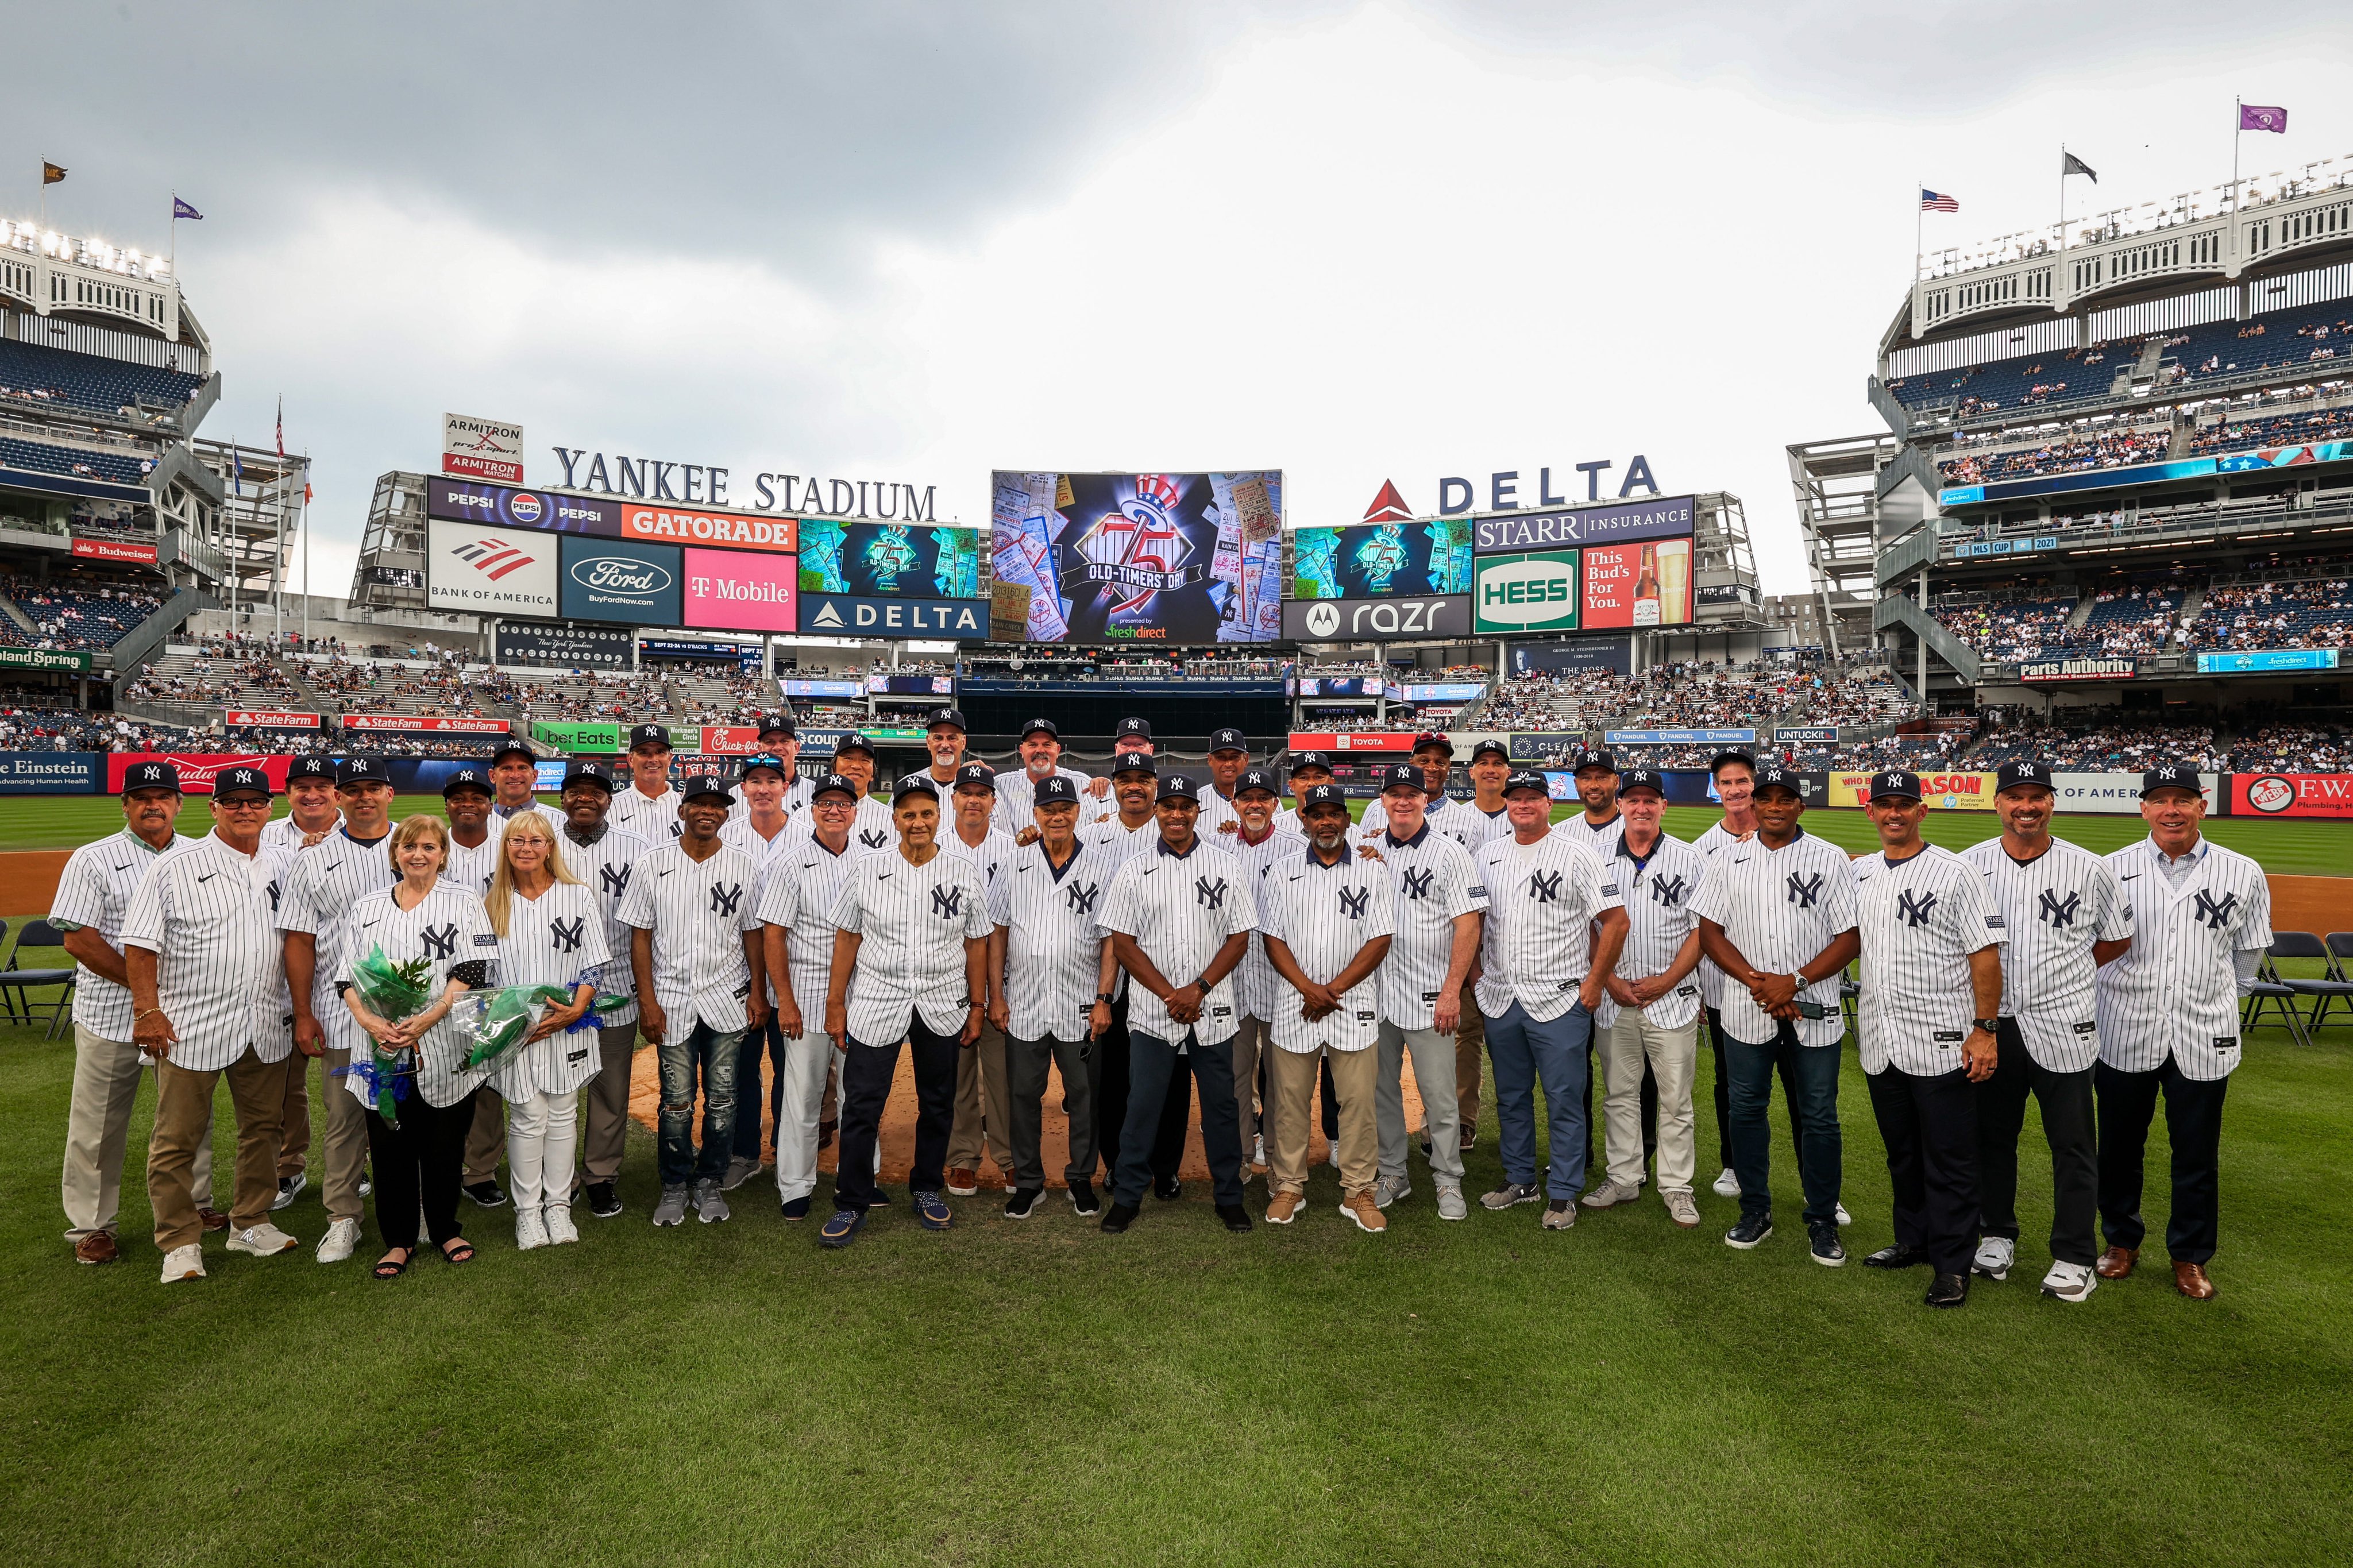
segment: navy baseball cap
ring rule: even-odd
[[[783,761],[772,755],[763,753],[746,757],[735,776],[735,782],[740,783],[755,771],[766,771],[789,784],[793,775]]]
[[[1427,795],[1427,784],[1422,770],[1408,764],[1389,764],[1379,768],[1377,780],[1379,791],[1384,794],[1393,788],[1406,788],[1423,795]],[[1309,793],[1314,790],[1330,786],[1312,785]]]
[[[2042,763],[2031,761],[2012,761],[2002,765],[1998,772],[1996,788],[1997,794],[2017,786],[2025,785],[2049,790],[2052,788],[2050,772]]]
[[[289,782],[298,779],[322,779],[331,783],[335,782],[336,771],[332,759],[322,755],[313,754],[296,758],[289,770]]]
[[[797,723],[789,712],[771,713],[760,721],[757,731],[757,739],[765,740],[773,733],[781,733],[789,736],[797,736]]]
[[[576,782],[589,782],[601,785],[609,795],[615,791],[611,771],[603,763],[591,759],[575,759],[568,765],[563,780],[563,787],[568,788]]]
[[[733,797],[731,779],[716,774],[693,774],[682,782],[681,805],[701,797],[715,797],[733,804]]]
[[[1440,748],[1450,758],[1455,753],[1452,742],[1441,732],[1422,732],[1414,738],[1411,748],[1411,752],[1418,752],[1428,747]]]
[[[1342,786],[1333,784],[1320,784],[1311,785],[1302,792],[1299,805],[1303,816],[1306,811],[1319,805],[1335,805],[1345,811],[1345,794]]]
[[[840,739],[836,744],[834,755],[838,758],[845,752],[853,751],[862,752],[871,759],[876,757],[877,753],[871,742],[861,733],[853,733]]]
[[[1883,798],[1904,798],[1916,800],[1923,798],[1922,787],[1916,774],[1909,770],[1889,769],[1871,774],[1868,799],[1874,803]]]
[[[1302,770],[1312,767],[1330,772],[1330,764],[1325,753],[1319,751],[1305,751],[1294,754],[1292,760],[1291,772],[1294,777]]]
[[[672,746],[668,726],[657,724],[642,724],[630,729],[628,736],[628,746],[632,750],[640,745],[654,744],[669,751]]]
[[[1142,718],[1129,717],[1120,721],[1114,730],[1115,742],[1135,737],[1149,742],[1152,738],[1152,731],[1149,722]]]
[[[894,809],[901,800],[911,795],[923,795],[930,796],[936,803],[940,794],[937,784],[926,772],[919,772],[902,776],[892,788],[892,802]]]
[[[1042,732],[1059,741],[1059,729],[1053,721],[1041,716],[1029,721],[1022,727],[1018,739],[1024,742],[1033,733]]]
[[[1261,790],[1271,795],[1280,796],[1277,776],[1271,770],[1264,768],[1247,768],[1238,775],[1234,794],[1237,800],[1241,793],[1252,790]]]
[[[1037,784],[1033,795],[1033,805],[1040,805],[1052,802],[1065,802],[1076,805],[1080,799],[1080,792],[1075,780],[1057,774]]]
[[[484,771],[472,766],[464,766],[454,771],[445,782],[440,793],[446,798],[459,789],[475,789],[487,795],[494,793]]]
[[[388,768],[383,760],[375,757],[351,757],[343,760],[338,770],[338,786],[348,787],[364,782],[375,782],[390,785],[391,782]]]
[[[1571,769],[1572,773],[1580,773],[1588,768],[1599,768],[1611,773],[1620,772],[1612,752],[1607,749],[1586,748],[1577,752]]]
[[[1799,773],[1778,762],[1767,762],[1755,768],[1755,792],[1759,794],[1771,787],[1781,788],[1804,800]]]
[[[1478,741],[1472,749],[1470,760],[1474,763],[1483,755],[1492,754],[1508,763],[1510,759],[1509,746],[1505,742],[1491,737]]]
[[[960,731],[968,731],[968,724],[961,710],[953,707],[938,710],[927,721],[926,730],[945,727],[951,727]]]
[[[2188,763],[2173,760],[2160,760],[2145,772],[2140,795],[2143,799],[2162,789],[2180,789],[2202,795],[2202,786],[2199,770]]]
[[[233,794],[257,793],[266,797],[272,796],[276,794],[265,771],[258,768],[239,766],[222,770],[215,778],[213,794],[217,798]]]
[[[1250,749],[1248,741],[1243,731],[1237,728],[1227,727],[1215,730],[1209,739],[1208,752],[1213,753],[1219,751],[1231,750],[1240,751],[1247,753]]]
[[[1550,785],[1544,772],[1529,769],[1518,769],[1510,773],[1505,780],[1503,793],[1507,796],[1522,788],[1534,790],[1550,797]]]
[[[1183,773],[1173,773],[1159,778],[1156,800],[1181,798],[1198,802],[1198,786],[1190,777]]]
[[[811,793],[811,803],[829,793],[839,793],[849,796],[854,805],[860,796],[860,792],[855,783],[837,773],[828,773],[817,779]]]
[[[966,785],[977,785],[994,791],[996,776],[995,770],[986,763],[976,761],[967,761],[958,768],[954,781],[955,786],[960,788]]]
[[[174,793],[183,793],[177,767],[167,762],[147,762],[133,765],[125,771],[121,793],[127,795],[140,789],[152,788],[166,789]]]
[[[511,739],[493,749],[489,759],[490,765],[495,766],[510,755],[519,755],[535,765],[538,759],[536,754],[530,747],[520,741]]]
[[[1114,756],[1111,771],[1114,776],[1122,773],[1135,772],[1156,774],[1156,761],[1151,754],[1134,752],[1121,752]]]
[[[1621,776],[1620,790],[1620,796],[1638,788],[1652,790],[1663,799],[1666,795],[1663,775],[1658,770],[1639,766],[1626,771]]]
[[[1712,757],[1709,766],[1709,771],[1712,776],[1727,763],[1736,763],[1750,769],[1753,775],[1757,767],[1756,758],[1748,752],[1736,748],[1719,751]]]

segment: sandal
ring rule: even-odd
[[[378,1279],[391,1279],[398,1278],[406,1272],[413,1256],[413,1248],[393,1248],[374,1267],[373,1277]],[[396,1259],[392,1255],[393,1251],[408,1255]]]
[[[471,1261],[475,1254],[474,1247],[461,1237],[455,1237],[441,1244],[439,1249],[446,1261],[452,1264],[463,1264]]]

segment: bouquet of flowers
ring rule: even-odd
[[[460,1054],[454,1068],[460,1073],[486,1068],[495,1073],[523,1046],[548,1007],[568,1005],[577,989],[574,986],[540,985],[477,988],[458,999],[448,1016],[449,1036]],[[588,1011],[567,1027],[567,1033],[595,1026],[597,1015],[628,1006],[628,996],[603,992],[596,995]]]
[[[404,963],[392,963],[378,945],[353,967],[353,984],[364,1003],[376,1016],[397,1022],[415,1016],[429,1005],[430,963],[422,958]],[[375,1110],[388,1126],[398,1129],[397,1103],[410,1094],[415,1068],[407,1051],[387,1047],[372,1038],[368,1060],[336,1070],[339,1075],[358,1077],[373,1096]]]

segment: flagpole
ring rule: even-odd
[[[2243,98],[2234,97],[2233,167],[2232,184],[2232,209],[2234,218],[2239,211],[2240,147],[2243,125]],[[2235,243],[2232,248],[2235,252]]]
[[[1915,290],[1918,284],[1922,253],[1923,226],[1925,208],[1925,198],[1919,194],[1926,190],[1925,184],[1915,181],[1914,204],[1915,207]]]
[[[301,468],[305,481],[301,521],[301,542],[303,553],[303,636],[307,645],[310,637],[311,588],[309,571],[311,560],[311,537],[309,532],[307,516],[310,500],[310,486],[308,479],[308,453],[306,447]]]

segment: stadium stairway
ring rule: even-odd
[[[117,696],[124,681],[136,676],[140,666],[196,612],[219,606],[210,595],[190,587],[182,587],[164,601],[164,605],[115,644],[111,652]]]
[[[1931,616],[1924,613],[1914,600],[1897,594],[1879,598],[1873,605],[1873,624],[1874,631],[1900,626],[1926,643],[1937,657],[1972,686],[1978,682],[1981,662],[1978,654]],[[1910,684],[1900,669],[1894,671],[1897,679]]]
[[[2076,603],[2064,624],[2069,631],[2081,630],[2088,620],[2095,605],[2095,595],[2088,591],[2079,594]]]
[[[2202,614],[2208,593],[2208,584],[2201,582],[2191,585],[2185,594],[2177,616],[2176,627],[2168,639],[2168,648],[2179,648],[2186,646],[2186,631]]]
[[[38,627],[16,603],[13,598],[4,594],[0,594],[0,614],[4,614],[16,625],[29,636],[38,637]]]

